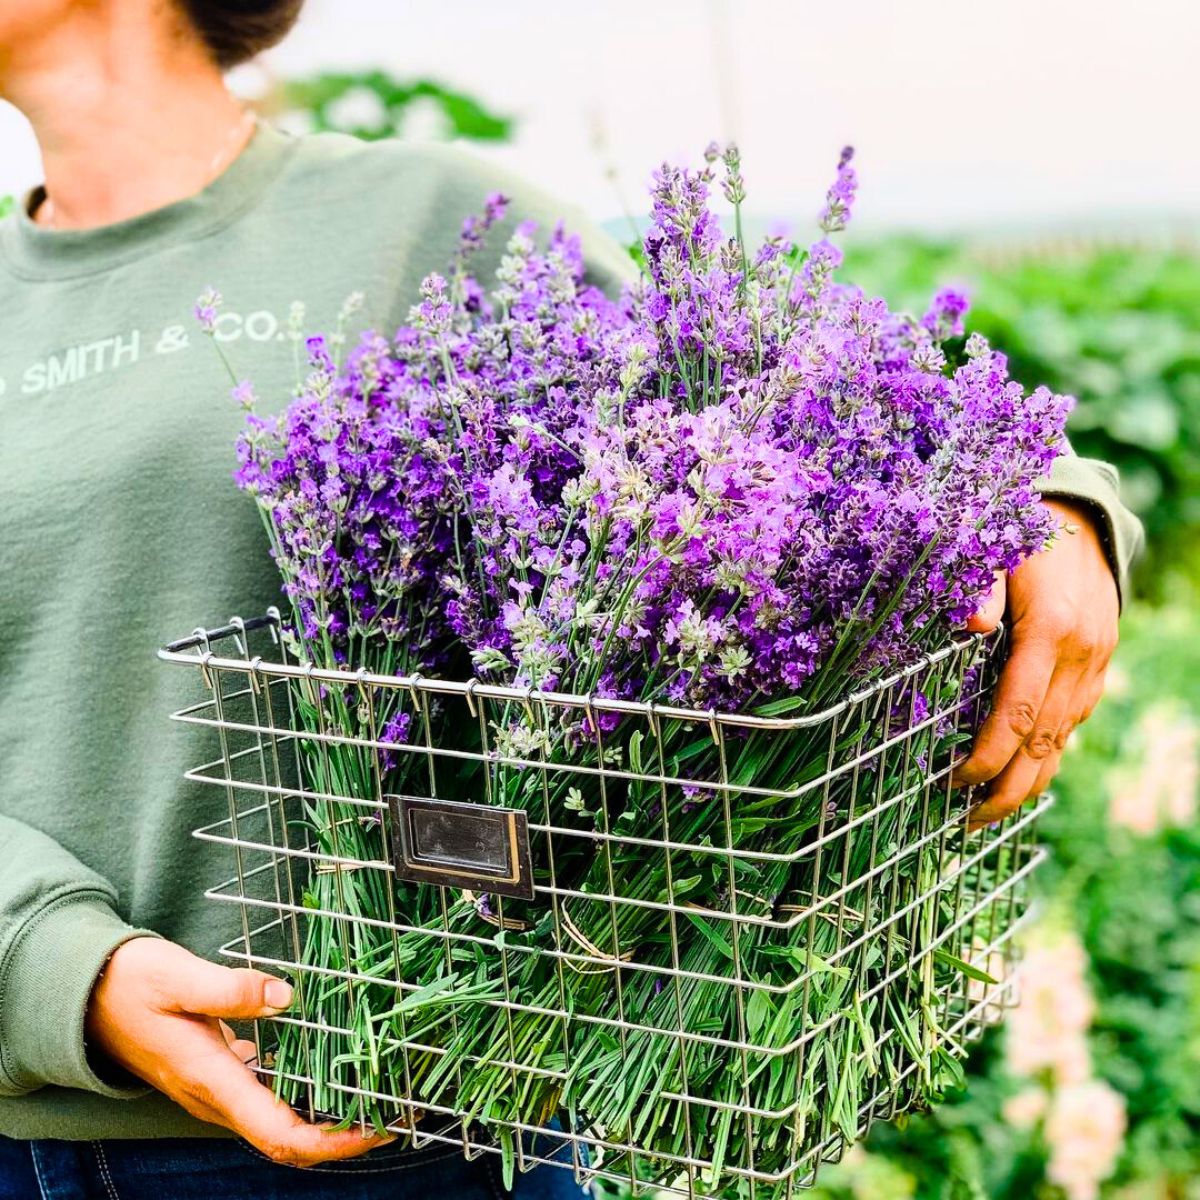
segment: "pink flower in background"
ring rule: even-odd
[[[1026,1088],[1005,1101],[1002,1107],[1002,1114],[1006,1122],[1013,1127],[1020,1130],[1032,1129],[1046,1114],[1049,1102],[1049,1097],[1046,1091],[1036,1085]]]
[[[1082,944],[1074,933],[1042,930],[1034,934],[1018,971],[1020,1002],[1008,1019],[1006,1058],[1011,1073],[1028,1078],[1048,1070],[1058,1085],[1080,1082],[1090,1075],[1090,1059],[1086,1036],[1095,1008],[1085,977],[1087,959]]]
[[[1133,761],[1120,762],[1108,774],[1109,816],[1113,824],[1126,828],[1139,835],[1150,836],[1167,827],[1187,825],[1196,820],[1200,785],[1200,729],[1190,714],[1171,702],[1150,705],[1141,715],[1136,728],[1139,751]]]
[[[1098,1200],[1100,1184],[1111,1175],[1123,1143],[1126,1126],[1125,1099],[1105,1082],[1092,1077],[1088,1033],[1095,1006],[1086,980],[1087,956],[1079,937],[1071,931],[1045,925],[1034,931],[1018,973],[1022,991],[1020,1003],[1008,1019],[1006,1059],[1012,1075],[1039,1080],[1007,1099],[1002,1110],[1005,1121],[1018,1130],[1031,1130],[1041,1121],[1049,1154],[1045,1179],[1063,1189],[1068,1200]]]
[[[1046,1179],[1062,1188],[1069,1200],[1095,1200],[1099,1195],[1100,1183],[1111,1175],[1120,1152],[1126,1127],[1126,1110],[1124,1098],[1102,1080],[1088,1080],[1060,1090],[1053,1096],[1046,1119],[1045,1133],[1050,1152]]]

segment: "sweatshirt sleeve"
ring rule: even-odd
[[[1103,543],[1116,578],[1123,605],[1129,594],[1130,570],[1141,554],[1144,544],[1144,532],[1140,521],[1121,501],[1119,489],[1119,474],[1115,467],[1103,461],[1079,456],[1068,446],[1068,451],[1055,461],[1048,476],[1040,485],[1044,498],[1070,500],[1088,505],[1096,515]]]
[[[131,926],[117,913],[115,889],[52,839],[25,823],[0,815],[0,1096],[18,1096],[49,1084],[85,1090],[116,1098],[140,1096],[147,1088],[114,1086],[99,1077],[89,1061],[84,1032],[85,1011],[94,982],[115,950],[127,940],[150,933]]]

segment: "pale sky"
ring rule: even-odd
[[[486,151],[602,218],[619,210],[594,146],[593,130],[602,129],[628,195],[639,210],[650,169],[664,157],[697,156],[709,138],[735,134],[742,147],[753,212],[810,223],[842,143],[853,142],[859,150],[861,224],[868,227],[987,228],[1200,216],[1199,88],[1200,6],[1192,0],[1002,0],[857,0],[852,5],[772,0],[312,0],[297,32],[267,58],[267,69],[282,74],[380,66],[400,75],[427,76],[464,89],[519,119],[517,141]],[[0,104],[0,192],[22,190],[39,177],[36,147],[20,115]]]

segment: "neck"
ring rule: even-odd
[[[42,153],[47,198],[41,218],[57,228],[86,228],[122,221],[197,193],[233,159],[249,136],[250,125],[196,38],[174,23],[150,19],[140,5],[71,5],[70,15],[40,34],[36,41],[4,56],[0,89],[31,121]]]

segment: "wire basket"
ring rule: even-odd
[[[964,638],[903,671],[805,716],[752,716],[451,681],[323,670],[293,660],[275,612],[171,643],[159,658],[198,671],[204,697],[173,718],[212,729],[214,757],[187,777],[225,792],[229,812],[195,836],[229,848],[232,875],[205,895],[236,910],[240,931],[220,951],[241,964],[290,974],[297,998],[288,1013],[256,1023],[257,1070],[305,1115],[386,1127],[419,1145],[459,1143],[466,1155],[500,1154],[510,1172],[548,1163],[644,1192],[782,1197],[806,1186],[876,1121],[927,1103],[955,1079],[964,1049],[1013,1002],[1014,933],[1028,911],[1027,881],[1044,856],[1031,834],[1046,797],[990,829],[966,834],[967,793],[950,788],[951,765],[983,715],[1001,655],[1001,636]]]

